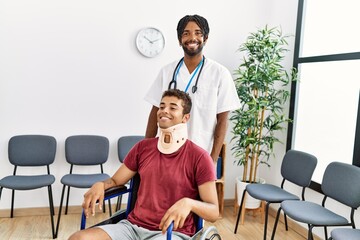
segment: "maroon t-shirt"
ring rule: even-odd
[[[212,159],[206,151],[193,143],[189,139],[177,152],[170,154],[162,154],[157,148],[158,138],[143,139],[131,149],[123,163],[131,170],[139,173],[141,180],[139,188],[137,201],[133,211],[129,214],[128,219],[131,223],[150,230],[159,230],[159,224],[166,211],[177,201],[182,198],[187,197],[193,199],[198,199],[199,195],[198,186],[210,181],[216,181],[215,169]],[[193,216],[191,212],[186,219],[183,227],[177,231],[185,234],[191,236],[196,232]]]

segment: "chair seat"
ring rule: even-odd
[[[299,200],[299,197],[286,191],[281,188],[280,187],[269,184],[259,184],[255,183],[253,184],[248,184],[246,187],[247,192],[254,198],[261,200],[262,200],[273,203],[279,203],[285,200]]]
[[[68,186],[78,188],[90,188],[93,184],[97,182],[106,180],[107,179],[111,177],[107,174],[103,174],[99,173],[101,174],[70,174],[64,175],[61,179],[61,183]]]
[[[55,182],[55,177],[52,175],[35,175],[29,176],[17,175],[13,176],[7,176],[1,179],[0,182],[0,186],[5,188],[17,190],[30,190],[40,188],[51,185],[51,184]]]
[[[359,240],[360,238],[360,229],[356,229],[348,228],[350,229],[342,228],[337,228],[339,229],[335,229],[331,232],[331,236],[333,240]]]
[[[288,200],[290,201],[285,201],[281,203],[281,207],[286,214],[291,218],[297,221],[309,224],[322,226],[325,225],[331,226],[340,225],[344,225],[348,224],[348,220],[342,216],[339,215],[317,204],[312,202],[302,201],[296,201]]]

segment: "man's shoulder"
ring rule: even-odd
[[[159,138],[145,138],[143,139],[137,143],[139,149],[143,150],[148,147],[151,149],[154,147],[152,146],[157,144],[157,139]]]
[[[169,69],[174,70],[174,69],[181,59],[179,57],[179,59],[171,61],[171,62],[165,65],[160,69],[162,70],[167,70]]]
[[[206,58],[207,60],[206,64],[210,67],[208,68],[212,70],[211,71],[220,73],[221,74],[225,74],[223,73],[230,74],[230,71],[225,66],[218,62],[212,59]]]
[[[187,141],[188,147],[189,148],[192,150],[190,151],[194,151],[192,152],[200,155],[203,154],[208,154],[208,152],[204,149],[192,141],[188,139]]]
[[[207,64],[211,65],[211,66],[219,68],[223,68],[227,69],[225,66],[217,61],[210,58],[206,58]]]

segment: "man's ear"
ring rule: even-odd
[[[208,35],[207,37],[204,37],[204,43],[206,43],[208,39]]]
[[[190,118],[190,114],[188,113],[189,114],[185,114],[183,117],[182,123],[186,123]]]

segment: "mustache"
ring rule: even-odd
[[[184,45],[195,43],[200,45],[202,43],[200,41],[194,40],[189,40],[185,42]]]

